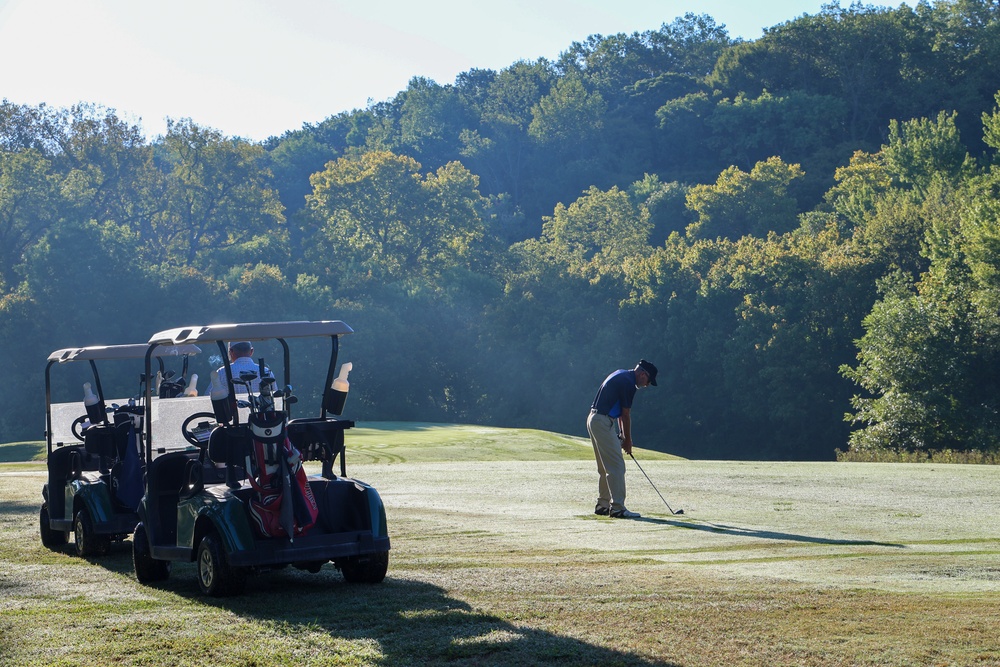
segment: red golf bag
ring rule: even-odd
[[[252,450],[247,454],[246,468],[250,484],[257,493],[257,497],[250,501],[250,514],[257,531],[262,537],[275,537],[286,536],[290,539],[306,533],[317,521],[319,510],[303,467],[300,452],[291,444],[286,433],[284,412],[271,412],[263,414],[252,414],[248,420],[252,436]]]

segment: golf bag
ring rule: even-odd
[[[114,424],[95,424],[83,431],[85,452],[99,462],[97,467],[109,486],[111,499],[123,508],[135,512],[143,495],[142,478],[142,465],[138,449],[137,433],[131,418],[127,417],[121,419],[117,416]]]
[[[143,495],[143,468],[138,448],[138,440],[136,430],[131,417],[117,423],[116,427],[125,431],[124,451],[120,452],[120,459],[112,469],[112,485],[115,498],[133,512],[137,510]]]
[[[256,492],[257,497],[251,500],[249,510],[256,529],[262,537],[279,537],[283,535],[289,538],[306,533],[317,521],[319,510],[303,467],[300,453],[291,443],[287,437],[284,414],[280,412],[254,413],[248,418],[252,439],[252,446],[247,455],[246,467],[249,483]]]

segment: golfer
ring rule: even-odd
[[[625,480],[625,463],[622,451],[631,454],[633,445],[630,414],[633,399],[638,388],[656,385],[657,368],[651,363],[642,358],[633,370],[620,369],[609,375],[602,384],[593,402],[587,422],[587,428],[593,445],[599,476],[599,495],[594,514],[616,518],[637,518],[641,515],[625,508],[626,489]],[[615,428],[616,422],[618,427],[617,434]]]

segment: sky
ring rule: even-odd
[[[758,39],[765,29],[805,14],[818,14],[826,0],[508,0],[4,0],[0,0],[0,98],[13,103],[65,107],[84,101],[115,110],[120,117],[140,125],[149,140],[165,132],[167,119],[188,119],[226,134],[258,141],[396,96],[415,75],[450,85],[458,74],[473,69],[503,69],[520,60],[555,59],[572,44],[591,36],[656,30],[686,13],[709,14],[735,38]],[[874,0],[865,4],[896,6],[901,4]]]

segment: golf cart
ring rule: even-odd
[[[49,355],[45,371],[47,480],[42,489],[43,500],[39,516],[40,537],[44,546],[55,550],[67,544],[69,531],[73,531],[76,553],[84,558],[106,554],[112,541],[121,541],[132,533],[138,520],[136,511],[142,492],[142,468],[141,424],[145,408],[141,401],[150,376],[141,373],[139,393],[123,399],[107,396],[98,371],[98,361],[106,372],[110,367],[122,373],[122,364],[130,362],[137,367],[145,357],[149,345],[136,344],[60,349]],[[195,345],[162,347],[157,350],[158,373],[155,377],[158,395],[170,396],[179,394],[187,384],[188,357],[200,351]],[[64,394],[68,385],[85,378],[83,405],[79,400],[60,403],[52,402],[57,383]],[[164,357],[182,358],[183,367],[179,376],[164,367]],[[60,374],[62,382],[54,383],[51,370],[56,367],[74,368]],[[89,362],[89,374],[84,366],[67,366],[75,362]]]
[[[140,522],[133,537],[133,559],[137,579],[144,583],[168,579],[172,561],[197,562],[198,585],[204,594],[216,596],[240,595],[249,575],[290,566],[316,573],[331,560],[348,582],[379,583],[387,574],[389,543],[384,506],[375,488],[347,476],[344,455],[344,434],[355,422],[339,418],[346,395],[333,389],[340,338],[353,330],[341,321],[295,321],[287,322],[229,324],[179,328],[157,333],[150,339],[146,365],[161,346],[217,344],[223,367],[213,379],[211,395],[170,404],[171,411],[153,415],[147,410],[145,441],[147,465],[144,494],[139,509]],[[331,348],[318,417],[291,417],[297,398],[292,394],[289,340],[329,338]],[[242,341],[270,346],[280,366],[281,389],[263,357],[254,366],[258,372],[243,371],[235,378],[226,345]],[[320,473],[307,475],[302,462],[321,461]],[[181,451],[174,446],[178,439],[194,447]],[[310,343],[297,340],[296,352]],[[339,475],[333,470],[339,456]]]

